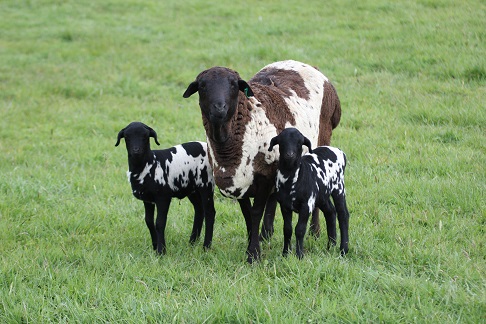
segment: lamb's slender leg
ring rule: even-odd
[[[310,226],[310,231],[315,238],[319,238],[321,233],[320,227],[319,210],[317,207],[313,210]]]
[[[150,233],[153,249],[156,250],[157,248],[157,235],[155,227],[154,220],[155,204],[148,202],[144,201],[145,213],[145,221]]]
[[[342,256],[348,253],[348,245],[349,239],[348,235],[349,223],[349,213],[347,207],[346,200],[344,192],[343,194],[334,194],[333,197],[337,213],[339,224],[341,240],[340,245],[340,250]]]
[[[266,201],[265,214],[264,212],[262,227],[260,236],[260,240],[266,240],[270,239],[274,232],[274,223],[276,208],[277,204],[276,195],[277,194],[273,193],[268,197],[267,203]]]
[[[204,210],[202,201],[200,196],[198,192],[197,192],[190,194],[188,197],[191,202],[193,205],[194,209],[194,213],[193,226],[189,242],[193,245],[195,242],[199,237],[202,230],[203,223],[205,215],[204,214]]]
[[[336,245],[336,211],[330,199],[330,198],[326,200],[326,201],[322,207],[322,210],[324,214],[326,222],[327,233],[328,239],[328,243],[327,248],[329,249],[332,244],[332,246]]]
[[[207,250],[211,247],[213,235],[214,226],[215,218],[215,213],[213,194],[213,190],[207,190],[209,191],[200,193],[201,197],[201,200],[203,204],[205,223],[205,236],[203,245]]]
[[[157,199],[156,206],[157,204],[157,217],[156,221],[157,243],[157,254],[165,254],[166,252],[165,231],[167,219],[167,216],[171,200],[170,198],[164,198]]]
[[[307,208],[301,208],[303,209],[299,212],[299,216],[297,224],[295,228],[296,244],[296,254],[299,259],[302,259],[304,255],[303,248],[303,243],[310,212]]]
[[[282,255],[287,256],[291,249],[291,245],[292,229],[293,231],[292,224],[292,210],[288,209],[287,209],[281,205],[281,211],[283,218],[284,223],[283,226],[284,242],[284,246]]]

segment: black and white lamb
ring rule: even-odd
[[[273,192],[279,152],[268,152],[267,148],[271,139],[287,127],[297,127],[308,137],[313,145],[329,145],[332,131],[339,124],[341,113],[340,102],[335,89],[328,79],[316,68],[300,62],[288,60],[267,65],[247,82],[242,79],[236,71],[223,67],[214,67],[200,73],[194,82],[190,83],[183,95],[186,99],[198,91],[203,123],[207,135],[209,159],[214,171],[215,182],[224,196],[237,199],[245,219],[249,238],[247,253],[249,262],[258,259],[260,254],[259,228],[264,210],[265,217],[262,229],[262,237],[268,237],[273,231],[273,221],[275,213],[276,201]],[[313,231],[319,232],[318,210],[313,215]],[[253,206],[249,197],[254,197]]]
[[[325,216],[328,236],[328,247],[336,242],[336,210],[339,222],[341,242],[340,249],[342,256],[348,252],[348,237],[349,213],[347,208],[344,181],[344,175],[346,164],[346,155],[339,149],[328,146],[321,146],[312,150],[310,140],[303,136],[301,132],[294,128],[287,128],[270,141],[269,152],[275,145],[279,145],[280,156],[276,180],[276,194],[284,220],[284,244],[283,255],[287,255],[290,249],[292,230],[292,211],[299,213],[298,222],[295,228],[296,242],[296,254],[299,258],[303,258],[303,240],[306,230],[309,214],[317,207],[324,212]],[[307,146],[310,151],[306,154],[302,155],[303,145]],[[334,202],[335,210],[330,200],[331,196]]]
[[[207,153],[207,144],[203,142],[192,142],[186,143],[162,150],[150,150],[150,137],[154,138],[155,142],[159,145],[156,132],[148,126],[139,122],[132,122],[118,133],[118,137],[115,146],[119,145],[121,139],[124,137],[128,154],[128,161],[129,169],[127,174],[132,190],[133,195],[144,202],[145,212],[145,221],[151,236],[153,248],[160,254],[164,254],[166,250],[165,231],[168,211],[173,196],[180,199],[188,197],[194,207],[194,221],[190,240],[192,244],[200,236],[203,224],[205,220],[205,235],[203,247],[210,248],[212,241],[215,213],[213,197],[214,189],[214,182],[212,172]],[[154,226],[154,215],[155,207],[157,207],[157,217]]]

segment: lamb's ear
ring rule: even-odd
[[[125,128],[121,130],[118,134],[117,141],[115,145],[116,146],[118,146],[120,143],[121,138],[124,138],[124,134]]]
[[[254,96],[253,92],[247,82],[241,79],[238,81],[239,90],[243,92],[246,96],[246,97],[250,97]]]
[[[183,96],[185,98],[191,97],[190,96],[198,91],[198,83],[199,82],[195,81],[191,83],[190,83],[188,87],[184,93]]]
[[[274,146],[279,144],[278,141],[278,136],[277,136],[273,138],[272,138],[270,142],[270,147],[269,145],[268,151],[272,151],[272,150]]]
[[[312,153],[311,143],[309,139],[305,137],[304,136],[304,141],[303,145],[307,146],[309,150],[309,153]]]
[[[150,138],[151,137],[153,137],[155,141],[156,144],[159,145],[161,144],[158,141],[156,132],[151,128],[147,126],[146,126],[149,131]]]

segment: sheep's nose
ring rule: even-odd
[[[213,106],[216,110],[221,111],[225,109],[226,105],[224,102],[217,102],[213,104]]]
[[[226,104],[222,103],[215,103],[217,104],[213,104],[213,108],[210,113],[210,116],[212,120],[217,119],[214,121],[223,120],[226,115]]]
[[[286,152],[285,156],[288,158],[293,158],[295,156],[295,152]]]
[[[220,102],[213,104],[213,115],[216,116],[224,116],[226,112],[226,104],[223,102]]]

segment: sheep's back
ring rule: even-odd
[[[154,181],[164,186],[167,185],[173,192],[182,192],[194,190],[195,188],[213,186],[214,180],[213,181],[212,169],[209,163],[207,151],[207,144],[202,142],[189,142],[166,149],[153,151],[157,159],[154,174]]]
[[[307,64],[295,61],[289,60],[288,61],[276,62],[266,66],[255,75],[249,82],[255,94],[255,98],[261,103],[267,117],[276,129],[276,133],[271,136],[275,136],[285,128],[290,127],[294,127],[300,130],[311,142],[313,146],[318,146],[319,127],[321,116],[321,111],[324,95],[324,87],[328,80],[319,70]]]
[[[314,169],[317,171],[317,179],[320,180],[320,190],[327,192],[337,191],[340,195],[344,190],[344,175],[346,164],[346,158],[344,152],[337,148],[328,146],[322,146],[314,149],[312,153],[305,154],[302,158],[303,163],[310,165],[315,165]]]

